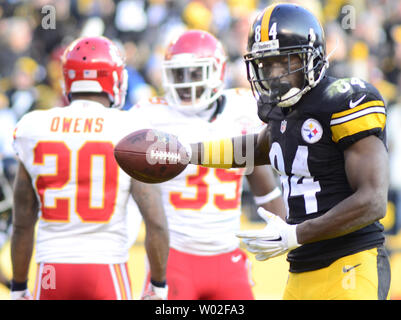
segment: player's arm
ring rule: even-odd
[[[256,166],[250,174],[246,175],[250,188],[253,194],[256,205],[262,207],[266,210],[276,214],[280,216],[284,221],[286,216],[286,211],[284,201],[281,195],[281,191],[277,185],[275,178],[270,166]]]
[[[349,183],[354,192],[351,196],[347,198],[335,206],[325,214],[317,218],[308,220],[302,223],[297,226],[297,234],[298,242],[302,244],[337,237],[352,232],[370,224],[384,217],[386,212],[388,183],[389,183],[388,160],[387,151],[382,141],[374,135],[371,135],[358,141],[346,149],[344,153],[345,163],[345,169]]]
[[[31,178],[23,164],[19,162],[14,184],[13,207],[12,220],[13,230],[11,238],[11,256],[13,277],[12,279],[13,285],[19,286],[27,283],[29,267],[33,250],[34,240],[34,230],[38,215],[38,203],[36,195],[32,185]],[[19,288],[15,291],[20,291]]]
[[[169,249],[169,237],[167,219],[165,215],[162,203],[160,188],[156,185],[143,183],[136,180],[132,180],[131,194],[136,202],[144,220],[146,232],[145,239],[145,247],[150,266],[151,276],[152,281],[157,284],[161,283],[162,285],[166,280],[166,268]]]
[[[354,193],[350,196],[319,217],[307,220],[297,225],[290,225],[276,215],[259,208],[258,212],[267,224],[265,228],[261,230],[240,231],[237,236],[243,239],[248,251],[256,254],[256,259],[261,261],[278,256],[294,249],[304,244],[334,238],[347,234],[362,228],[384,217],[386,212],[388,183],[388,166],[387,151],[383,143],[378,137],[371,135],[356,142],[347,148],[344,153],[346,175]]]
[[[216,168],[231,168],[250,167],[269,164],[269,160],[268,153],[269,149],[268,126],[258,134],[251,134],[230,138],[201,142],[190,145],[191,149],[191,156],[190,163],[193,164]]]
[[[290,225],[272,214],[260,208],[257,213],[266,221],[267,225],[262,231],[254,230],[241,232],[236,235],[243,239],[249,251],[256,254],[256,260],[265,260],[292,250],[304,244],[334,238],[347,234],[362,228],[384,217],[386,212],[388,183],[388,157],[386,148],[384,144],[386,115],[385,104],[377,90],[365,82],[353,78],[350,80],[344,79],[334,84],[333,93],[337,86],[342,87],[339,91],[342,102],[338,105],[339,111],[331,114],[330,125],[333,142],[337,144],[339,148],[343,150],[345,174],[354,193],[317,218],[307,220],[297,225]]]

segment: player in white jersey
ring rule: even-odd
[[[244,173],[242,169],[238,170],[215,169],[198,166],[189,166],[178,177],[161,184],[163,202],[168,219],[170,235],[170,250],[167,271],[167,282],[169,286],[169,299],[191,300],[200,299],[254,299],[249,276],[249,262],[246,255],[239,247],[239,242],[235,235],[240,226],[242,184]],[[236,89],[223,90],[223,77],[226,57],[220,42],[212,35],[203,31],[191,30],[184,33],[168,47],[164,64],[164,85],[166,92],[165,98],[153,98],[138,103],[130,112],[146,117],[155,128],[175,134],[187,143],[239,135],[260,130],[263,126],[257,115],[257,106],[250,90]],[[253,173],[246,175],[258,205],[284,216],[284,204],[276,185],[274,176],[268,167],[258,167]]]
[[[166,298],[165,275],[168,252],[168,230],[158,187],[133,180],[118,167],[113,154],[114,146],[123,137],[133,131],[143,128],[147,122],[137,117],[127,117],[126,113],[113,107],[117,107],[124,101],[126,76],[124,58],[113,43],[105,37],[79,38],[67,48],[63,57],[63,69],[66,93],[71,102],[69,106],[36,111],[26,114],[18,123],[15,132],[14,146],[19,159],[19,166],[15,184],[11,254],[13,268],[12,295],[13,299],[30,298],[27,288],[28,271],[33,247],[35,226],[38,218],[36,246],[37,277],[33,294],[36,299],[90,300],[101,299],[131,299],[131,286],[127,263],[129,253],[128,232],[126,222],[126,205],[131,193],[137,203],[144,218],[146,229],[145,247],[150,260],[152,280],[160,286],[154,290],[153,298]]]

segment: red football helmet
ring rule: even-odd
[[[68,46],[63,55],[62,62],[64,81],[64,91],[69,100],[71,99],[71,93],[80,92],[84,93],[91,92],[103,92],[108,94],[112,106],[117,107],[122,107],[124,103],[127,87],[127,83],[128,77],[125,68],[125,58],[113,42],[105,37],[84,37],[76,40]]]
[[[175,40],[170,43],[166,51],[165,58],[163,64],[163,86],[166,91],[166,99],[169,104],[184,112],[191,113],[197,113],[205,109],[221,95],[224,84],[224,75],[226,60],[226,56],[222,44],[212,35],[206,31],[196,30],[191,30],[183,33]]]

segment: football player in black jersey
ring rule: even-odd
[[[385,216],[388,190],[388,158],[385,133],[386,109],[380,93],[370,84],[357,78],[337,79],[324,75],[328,66],[323,29],[314,15],[300,6],[292,4],[275,4],[268,7],[257,17],[250,30],[248,44],[248,53],[244,56],[248,72],[248,79],[257,99],[259,116],[268,126],[259,135],[238,137],[219,141],[212,141],[191,145],[191,163],[215,167],[228,163],[234,167],[270,164],[278,171],[287,208],[286,222],[274,215],[259,208],[260,215],[268,222],[264,230],[250,230],[239,233],[250,252],[255,253],[258,260],[265,260],[288,252],[290,273],[283,299],[387,299],[390,285],[390,267],[387,255],[383,247],[384,239],[383,228],[379,221]]]

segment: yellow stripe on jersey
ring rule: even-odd
[[[335,112],[332,116],[332,119],[337,119],[359,111],[363,109],[368,108],[374,106],[384,106],[384,102],[380,100],[373,100],[375,101],[370,101],[360,105],[351,109],[336,113]]]
[[[202,161],[202,165],[206,167],[223,168],[227,169],[232,167],[233,161],[233,144],[231,138],[228,138],[215,141],[208,141],[203,143],[204,153]]]
[[[269,41],[269,28],[270,20],[272,12],[277,5],[278,4],[274,4],[269,7],[266,10],[263,17],[261,24],[261,42]]]
[[[125,286],[123,280],[123,279],[119,264],[118,266],[117,264],[113,265],[117,278],[118,282],[119,290],[120,288],[121,298],[123,300],[127,300],[127,296],[125,290]]]
[[[35,300],[39,300],[40,296],[39,295],[40,290],[38,291],[39,287],[40,289],[41,281],[41,271],[43,267],[43,263],[37,263],[36,277],[34,285],[33,296],[33,297]]]
[[[386,119],[386,113],[374,113],[372,112],[348,121],[335,125],[331,125],[332,136],[332,140],[336,143],[344,137],[351,136],[360,132],[368,130],[375,128],[380,128],[382,131],[384,127]]]

